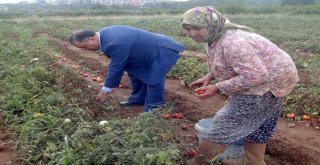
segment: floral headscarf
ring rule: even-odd
[[[230,22],[224,15],[217,11],[214,7],[210,6],[207,6],[203,7],[196,7],[189,10],[184,13],[183,16],[181,26],[184,28],[185,25],[190,25],[198,27],[207,28],[208,28],[208,35],[206,38],[205,42],[206,42],[210,45],[220,39],[226,30],[231,29],[240,29],[248,31],[251,29],[248,27],[231,23]]]

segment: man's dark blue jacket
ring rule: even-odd
[[[185,50],[183,46],[167,36],[149,32],[144,30],[128,26],[120,25],[105,27],[99,31],[100,37],[100,49],[111,59],[111,63],[109,65],[108,72],[105,83],[105,87],[113,88],[118,87],[119,84],[124,71],[127,71],[129,75],[141,80],[147,84],[154,85],[159,83],[179,58],[179,52]]]

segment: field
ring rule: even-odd
[[[179,25],[181,15],[154,15],[152,16],[100,16],[96,17],[84,16],[70,18],[66,17],[48,17],[33,19],[28,18],[9,20],[1,20],[0,29],[0,127],[0,164],[137,164],[187,164],[191,161],[189,153],[190,149],[197,149],[198,154],[205,153],[208,159],[223,151],[223,146],[210,144],[209,150],[203,146],[198,147],[194,125],[199,119],[211,117],[222,107],[226,99],[222,95],[203,101],[199,100],[187,84],[207,73],[206,61],[203,45],[197,44],[190,39],[186,37]],[[295,62],[299,71],[300,81],[294,90],[286,99],[283,111],[277,127],[277,132],[267,146],[266,159],[267,164],[274,165],[315,165],[320,163],[320,143],[319,138],[320,114],[320,71],[319,67],[320,57],[320,15],[296,15],[285,13],[275,14],[256,14],[226,15],[232,22],[252,27],[258,33],[268,38],[291,55]],[[118,106],[118,102],[126,100],[130,93],[130,83],[127,76],[123,76],[120,87],[113,92],[108,102],[101,104],[95,101],[96,94],[101,89],[100,82],[92,81],[92,76],[104,78],[110,60],[100,53],[81,50],[70,45],[67,41],[71,32],[78,29],[87,29],[98,30],[102,27],[115,24],[123,24],[137,27],[154,32],[169,35],[185,45],[187,49],[182,55],[176,66],[171,71],[166,82],[166,103],[164,107],[151,113],[142,113],[142,107],[123,108]],[[184,117],[180,119],[165,119],[161,116],[165,113],[171,114],[182,113]],[[186,130],[181,129],[184,124],[188,124],[190,128]],[[99,121],[109,121],[106,125],[100,126]],[[302,119],[305,114],[312,118],[308,120]],[[295,113],[295,118],[286,117],[291,113]],[[88,77],[81,76],[84,72],[89,73]]]

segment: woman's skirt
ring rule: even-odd
[[[250,143],[266,143],[273,135],[276,129],[276,125],[282,108],[282,104],[283,98],[278,98],[274,96],[271,92],[268,92],[262,96],[258,95],[238,94],[233,95],[227,102],[225,106],[221,108],[213,118],[211,125],[213,126],[204,131],[207,133],[201,137],[208,141],[217,143],[226,144],[232,144],[240,140],[244,140]]]

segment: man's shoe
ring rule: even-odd
[[[128,101],[124,101],[119,103],[121,107],[122,106],[132,106],[136,104],[131,103]]]

